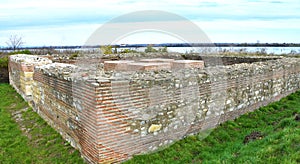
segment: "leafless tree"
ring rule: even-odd
[[[17,35],[11,35],[9,39],[6,43],[8,46],[9,47],[13,49],[14,51],[23,45],[25,43],[22,41],[22,37],[21,37]]]

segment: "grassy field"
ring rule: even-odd
[[[201,135],[190,136],[182,140],[175,143],[169,147],[160,151],[146,155],[138,155],[125,163],[176,163],[180,164],[185,163],[300,163],[300,122],[295,115],[300,114],[300,91],[285,98],[278,102],[273,103],[254,112],[246,114],[235,120],[226,122],[212,131],[210,135],[204,139],[201,139]],[[29,107],[15,91],[7,84],[0,84],[0,163],[84,163],[78,152],[67,143],[33,111]]]
[[[63,140],[59,134],[46,124],[47,123],[28,107],[27,103],[7,84],[0,84],[0,164],[11,164],[34,163],[48,164],[59,163],[67,164],[84,163],[78,151],[71,147],[68,143]]]

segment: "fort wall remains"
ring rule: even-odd
[[[222,64],[222,60],[218,60],[221,64],[211,64],[204,58],[200,60],[182,60],[155,58],[155,59],[132,60],[102,61],[97,68],[98,72],[91,73],[73,64],[54,63],[50,60],[39,56],[25,55],[11,55],[9,61],[9,67],[10,83],[23,98],[30,103],[33,109],[67,140],[74,147],[80,150],[83,157],[90,163],[104,163],[125,161],[136,154],[149,152],[170,144],[179,139],[191,134],[197,133],[216,126],[225,121],[236,118],[240,115],[266,105],[300,89],[300,59],[292,58],[264,59],[260,58],[254,59],[244,58],[245,63],[242,63],[243,57],[232,60],[230,64]]]

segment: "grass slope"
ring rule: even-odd
[[[132,159],[124,163],[176,163],[180,164],[185,163],[259,163],[290,163],[300,163],[300,121],[295,119],[295,115],[300,113],[300,91],[299,91],[279,101],[271,104],[269,106],[263,107],[253,112],[246,114],[235,120],[224,123],[212,131],[209,136],[202,140],[200,135],[190,136],[182,140],[175,143],[169,147],[160,151],[151,154],[143,155],[137,155]],[[251,140],[247,136],[253,132],[257,132],[262,135]],[[247,138],[249,142],[244,143],[246,138]]]
[[[53,163],[68,163],[72,164],[77,163],[84,163],[83,159],[80,156],[79,152],[73,148],[66,142],[62,139],[60,135],[55,131],[42,119],[28,107],[27,103],[7,84],[0,84],[0,164],[7,164],[38,163],[48,164]]]

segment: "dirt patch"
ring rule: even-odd
[[[30,133],[29,133],[31,129],[27,128],[26,127],[24,123],[23,113],[27,111],[28,110],[30,109],[27,107],[16,111],[12,113],[12,117],[16,122],[19,126],[24,135],[28,137],[30,140],[32,137]],[[11,105],[13,106],[16,104]]]
[[[245,144],[251,141],[253,141],[259,139],[259,140],[263,138],[263,134],[261,132],[253,131],[255,132],[251,132],[249,135],[245,136],[243,144],[244,143]]]
[[[296,121],[300,121],[300,114],[295,114],[295,119]]]

